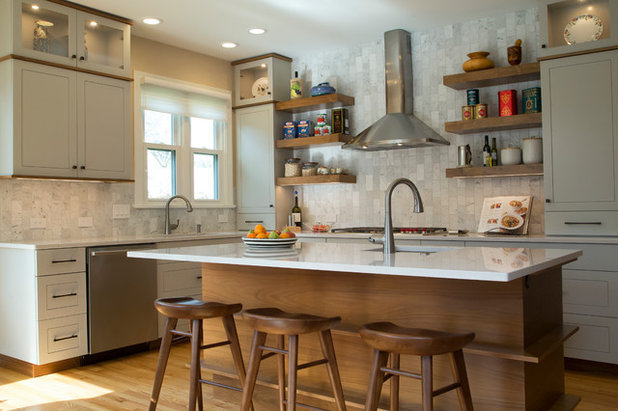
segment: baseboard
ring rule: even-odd
[[[72,368],[78,367],[80,364],[80,357],[76,357],[41,365],[34,364],[7,356],[0,354],[0,366],[34,378],[40,376],[53,373]]]
[[[587,360],[578,359],[565,357],[564,360],[566,370],[576,371],[593,372],[603,372],[618,375],[618,364],[606,363]]]

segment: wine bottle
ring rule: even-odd
[[[497,166],[498,164],[498,156],[496,144],[496,137],[492,138],[491,157],[491,162],[492,166]]]
[[[302,214],[301,209],[298,204],[298,195],[297,197],[298,192],[296,191],[294,192],[295,196],[295,204],[293,208],[292,209],[292,213],[294,224],[296,228],[294,229],[298,232],[301,231],[302,227]]]
[[[489,139],[488,135],[485,135],[485,140],[483,148],[483,166],[491,166],[491,149],[489,145]]]

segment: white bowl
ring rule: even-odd
[[[508,147],[501,149],[501,161],[502,165],[514,165],[521,164],[521,149],[518,147]]]

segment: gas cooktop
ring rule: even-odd
[[[393,227],[393,233],[419,234],[448,233],[447,228],[439,227]],[[331,232],[336,233],[384,233],[384,227],[350,227],[348,228],[335,228],[331,229]]]

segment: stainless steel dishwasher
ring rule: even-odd
[[[155,248],[155,244],[141,244],[137,245],[111,246],[88,248],[87,259],[89,355],[156,340],[158,336],[157,314],[153,301],[157,298],[157,267],[156,260],[130,258],[126,256],[126,251]]]

